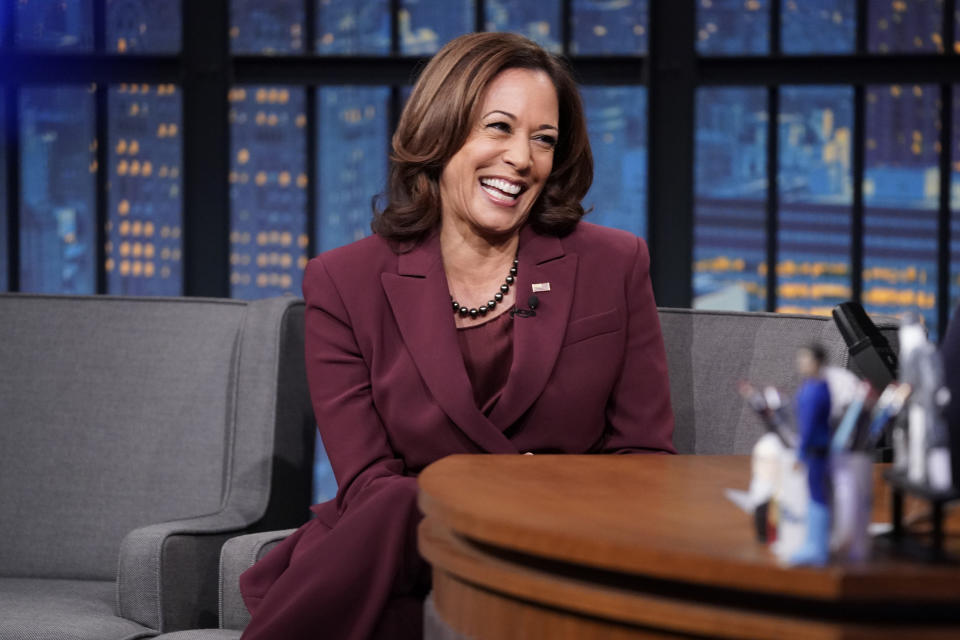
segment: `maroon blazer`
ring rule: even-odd
[[[534,283],[549,283],[550,291],[540,293],[536,317],[515,319],[513,361],[503,394],[488,419],[477,408],[459,347],[437,233],[410,252],[397,255],[377,236],[325,253],[309,262],[305,275],[307,371],[318,425],[339,486],[338,505],[343,510],[355,490],[381,474],[414,474],[433,461],[452,453],[567,453],[671,451],[673,423],[665,354],[649,276],[649,255],[644,241],[623,231],[582,223],[566,238],[540,236],[526,226],[519,237],[517,299],[525,302]]]
[[[331,637],[368,638],[377,624],[386,637],[400,638],[395,628],[412,628],[419,611],[419,600],[391,615],[391,599],[413,587],[398,585],[423,568],[415,568],[416,474],[432,461],[456,453],[601,453],[672,452],[673,423],[665,354],[649,276],[649,258],[645,242],[629,233],[582,222],[563,239],[535,234],[528,226],[520,231],[517,300],[527,301],[533,283],[549,283],[549,291],[538,293],[536,316],[514,319],[513,362],[501,397],[487,418],[477,407],[460,349],[436,232],[408,253],[398,255],[377,235],[325,253],[309,262],[304,278],[307,373],[318,426],[339,487],[337,499],[312,507],[318,516],[243,576],[240,587],[254,618],[245,638],[308,637],[322,624]],[[343,629],[333,630],[328,625],[342,621]],[[387,623],[392,616],[407,623]]]

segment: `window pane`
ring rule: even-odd
[[[121,84],[110,88],[108,99],[108,163],[109,177],[106,265],[108,293],[138,295],[182,295],[182,180],[181,175],[182,139],[181,96],[176,85]]]
[[[724,88],[720,89],[698,89],[696,99],[694,248],[694,307],[699,308],[742,310],[761,310],[765,308],[767,263],[765,229],[767,110],[765,89]]]
[[[28,292],[89,294],[95,292],[95,196],[96,148],[94,118],[94,91],[86,87],[58,87],[54,88],[23,88],[20,95],[21,174],[20,239],[20,290]]]
[[[865,175],[863,187],[865,207],[864,228],[863,302],[868,311],[891,314],[911,309],[922,314],[932,335],[936,335],[937,247],[937,215],[939,187],[938,154],[938,109],[939,91],[935,85],[888,85],[867,87]]]
[[[852,188],[851,165],[852,157],[853,93],[852,88],[812,87],[783,87],[780,94],[778,192],[779,196],[778,219],[777,311],[829,315],[836,304],[851,299],[850,260]]]
[[[231,210],[231,296],[249,299],[288,294],[300,295],[303,269],[306,258],[306,190],[308,183],[306,172],[305,107],[305,90],[299,87],[247,86],[230,90],[231,154],[230,188]]]
[[[586,219],[592,222],[627,230],[642,236],[646,236],[647,172],[647,149],[646,128],[647,110],[646,89],[641,87],[588,87],[581,89],[587,114],[588,128],[594,159],[594,181],[584,201],[584,209],[594,208]]]
[[[409,55],[421,55],[435,53],[445,44],[457,36],[474,31],[474,0],[401,0],[401,8],[398,16],[401,41],[401,53]]]
[[[241,54],[295,54],[304,52],[303,33],[302,26],[304,22],[304,0],[230,0],[230,32],[231,52]]]
[[[502,31],[519,33],[535,41],[548,50],[559,53],[562,49],[561,16],[561,8],[559,0],[535,2],[527,0],[487,0],[485,7],[485,27],[487,31]]]
[[[344,2],[337,0],[316,0],[316,51],[321,54],[381,54],[390,52],[390,13],[389,0],[356,0],[352,2]]]
[[[868,9],[868,51],[872,53],[924,53],[943,52],[942,28],[943,12],[943,0],[869,0]]]
[[[781,9],[781,47],[783,52],[789,54],[832,54],[853,53],[855,49],[856,15],[856,0],[777,0],[782,2]]]
[[[575,54],[644,54],[648,51],[649,0],[571,0],[571,28],[572,34],[571,51]]]
[[[318,90],[317,112],[318,177],[316,231],[318,251],[325,251],[357,240],[369,234],[372,214],[371,202],[374,196],[385,190],[389,141],[389,126],[388,122],[390,89],[383,87],[364,88],[356,87],[325,87]]]
[[[697,4],[697,52],[704,55],[741,55],[764,54],[769,53],[770,2],[778,0],[699,0]]]
[[[19,0],[16,5],[16,45],[22,48],[33,50],[82,51],[93,51],[92,0]]]
[[[109,52],[120,53],[175,53],[181,50],[181,6],[179,2],[146,2],[138,0],[106,0],[106,25],[105,29],[106,47]]]
[[[950,306],[951,312],[960,302],[960,85],[953,85],[953,131],[952,154],[951,191],[951,232],[950,255],[951,272],[950,289]]]

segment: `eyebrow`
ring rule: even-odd
[[[493,114],[497,113],[502,114],[514,120],[517,119],[515,115],[505,111],[501,110],[493,110],[482,116],[485,118]],[[535,130],[553,129],[551,130],[560,131],[556,126],[547,124],[542,124]]]

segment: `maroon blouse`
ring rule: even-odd
[[[510,313],[506,312],[482,324],[458,328],[457,332],[459,344],[469,378],[472,385],[475,403],[484,415],[489,416],[501,395],[510,371],[513,357],[513,319]]]

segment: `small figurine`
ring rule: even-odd
[[[811,345],[798,350],[796,361],[798,371],[804,379],[796,395],[796,413],[799,436],[798,459],[806,465],[809,494],[806,523],[806,538],[803,544],[787,561],[792,565],[824,565],[828,562],[831,525],[829,486],[829,464],[828,457],[831,434],[830,418],[831,406],[829,387],[822,374],[825,357],[824,349],[818,345]]]
[[[776,537],[775,529],[771,523],[771,507],[779,484],[780,466],[784,449],[783,441],[774,433],[767,433],[759,439],[752,451],[751,464],[751,481],[748,491],[748,495],[753,508],[755,531],[758,541],[765,542],[773,542]]]
[[[906,467],[909,481],[939,490],[949,490],[953,484],[950,463],[948,426],[944,417],[944,411],[950,401],[950,393],[945,384],[942,360],[937,348],[927,339],[922,325],[915,314],[907,314],[899,330],[901,381],[911,386],[906,437]]]
[[[761,542],[772,543],[776,540],[776,511],[774,500],[779,484],[783,454],[795,441],[795,435],[792,429],[778,390],[770,386],[760,389],[747,382],[741,382],[738,392],[763,421],[767,431],[757,442],[752,450],[750,487],[747,492],[730,489],[726,491],[727,497],[747,513],[753,515],[757,539]]]

